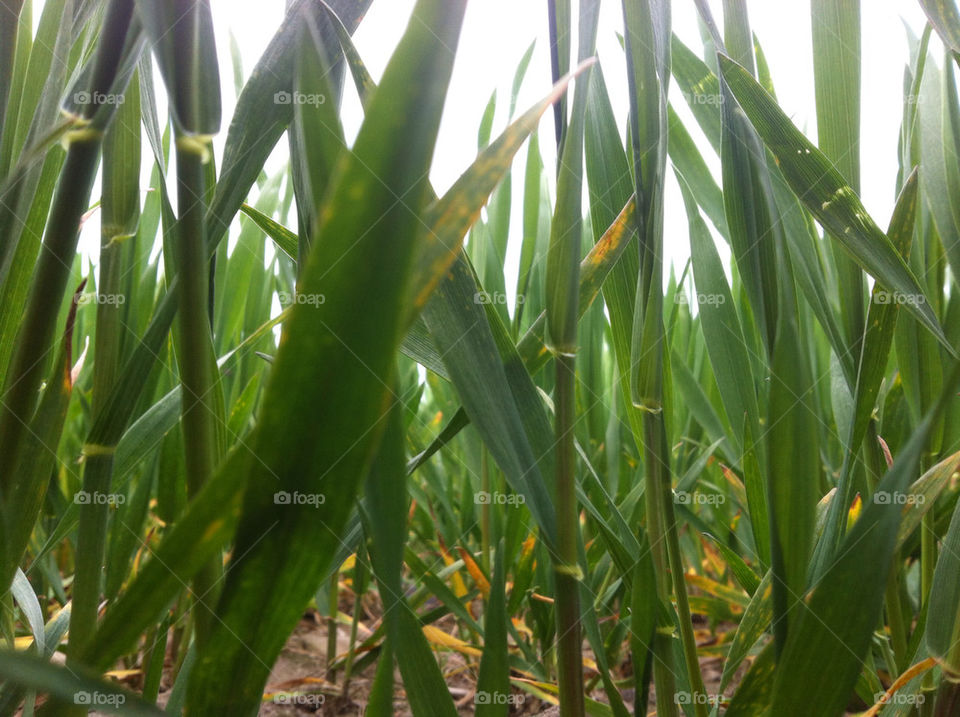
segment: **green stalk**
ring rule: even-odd
[[[334,682],[336,677],[336,670],[335,666],[337,646],[337,626],[339,591],[339,572],[335,570],[329,581],[328,588],[327,638],[326,655],[326,679],[330,682]]]
[[[920,591],[921,608],[926,609],[929,605],[930,593],[933,585],[937,559],[937,537],[935,518],[935,505],[931,505],[921,520],[920,534],[921,538]],[[950,688],[951,683],[944,671],[941,693],[935,697],[937,686],[932,670],[924,674],[921,684],[920,694],[924,694],[926,698],[919,708],[920,717],[929,717],[935,714],[934,709],[950,703],[956,696],[956,685]],[[926,453],[921,462],[921,476],[934,462]],[[944,716],[953,712],[942,712]]]
[[[11,85],[15,54],[18,26],[18,21],[23,4],[23,0],[13,0],[13,2],[0,3],[0,136],[2,134]]]
[[[480,519],[482,553],[481,558],[481,563],[486,572],[490,575],[490,544],[491,522],[490,500],[481,503],[481,521]],[[481,492],[488,497],[492,495],[489,468],[488,453],[486,447],[482,447],[481,452]]]
[[[899,551],[895,551],[889,578],[885,591],[885,612],[890,629],[892,647],[897,669],[901,672],[908,667],[910,656],[908,652],[908,627],[904,622],[900,591],[900,575],[902,567]],[[875,422],[870,422],[864,447],[867,466],[867,475],[871,496],[877,484],[888,468],[880,446]]]
[[[103,189],[101,205],[102,221],[100,256],[97,289],[98,296],[114,297],[123,296],[125,282],[123,262],[125,243],[135,233],[139,214],[140,106],[137,80],[133,80],[120,108],[117,120],[107,132],[103,149]],[[71,646],[79,650],[94,632],[97,621],[97,609],[100,598],[110,503],[97,500],[110,494],[115,445],[105,446],[86,445],[84,449],[85,461],[82,495],[94,498],[80,506],[70,631]],[[103,414],[120,366],[124,303],[111,298],[97,303],[93,377],[92,412],[95,422]]]
[[[33,412],[34,405],[70,272],[77,244],[81,216],[88,206],[90,193],[95,176],[103,134],[96,130],[82,130],[72,137],[54,200],[43,244],[41,248],[10,367],[7,372],[0,415],[0,489],[5,497],[10,493],[15,479],[14,470],[26,430]]]
[[[220,458],[217,420],[223,409],[215,404],[219,397],[212,341],[207,313],[209,287],[207,254],[204,236],[204,164],[208,149],[204,139],[180,134],[176,143],[179,218],[175,252],[181,281],[180,304],[178,315],[179,343],[177,356],[182,386],[181,415],[183,429],[188,493],[191,499],[196,496],[212,474]],[[199,603],[213,604],[216,598],[215,590],[222,568],[219,560],[214,560],[197,575],[194,586]],[[206,635],[213,617],[212,612],[204,608],[194,613],[198,637],[202,640]]]
[[[348,650],[345,660],[342,695],[346,697],[349,693],[350,683],[353,671],[356,654],[356,647],[360,617],[362,610],[362,599],[367,587],[367,570],[366,563],[361,560],[358,549],[353,572],[354,603]]]
[[[81,218],[88,206],[105,128],[112,117],[111,109],[90,103],[85,106],[82,119],[87,120],[87,126],[68,133],[63,140],[68,143],[68,150],[56,191],[12,358],[5,377],[0,415],[0,494],[7,497],[15,479],[14,474],[25,432],[31,418],[48,353],[53,340],[56,322],[76,252]],[[133,13],[133,0],[113,0],[108,8],[98,49],[90,95],[95,96],[110,92],[121,62]]]
[[[548,345],[555,357],[556,367],[555,401],[556,477],[554,500],[558,539],[553,560],[556,579],[556,627],[559,700],[561,717],[583,717],[585,711],[580,614],[580,585],[583,575],[579,562],[578,544],[580,531],[576,491],[576,454],[574,429],[577,418],[576,399],[576,364],[582,224],[582,200],[585,120],[590,75],[588,69],[577,81],[570,124],[564,127],[563,116],[557,115],[558,151],[557,198],[548,251],[546,275],[546,314]],[[549,3],[555,73],[569,66],[569,21],[568,0]],[[582,0],[579,4],[579,37],[578,60],[587,61],[595,52],[599,2],[595,0]]]
[[[556,359],[556,432],[557,455],[556,508],[558,535],[557,555],[555,567],[556,579],[556,601],[560,713],[562,717],[584,714],[584,695],[582,661],[582,641],[580,620],[579,583],[582,577],[578,562],[577,539],[579,527],[576,493],[576,457],[574,429],[576,418],[576,396],[575,355],[557,354]]]

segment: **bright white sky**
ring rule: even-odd
[[[494,137],[505,127],[510,89],[516,67],[531,41],[537,43],[517,107],[521,112],[550,90],[550,73],[546,2],[542,0],[470,0],[440,135],[432,177],[439,193],[449,186],[475,157],[477,129],[489,96],[496,90],[500,101],[494,127]],[[903,70],[909,58],[904,22],[918,35],[926,22],[916,0],[862,0],[862,191],[865,204],[880,226],[885,226],[893,207]],[[765,51],[781,105],[799,127],[815,138],[814,95],[809,0],[749,0],[748,5],[752,27]],[[259,56],[281,18],[284,3],[274,0],[211,0],[223,47],[229,30],[233,32],[244,52],[246,72]],[[378,80],[410,17],[415,0],[376,0],[353,38],[372,75]],[[622,12],[619,0],[602,0],[598,52],[621,128],[625,126],[628,103],[623,55],[615,33],[622,30]],[[688,255],[686,219],[672,175],[668,187],[665,241],[668,259],[680,271]],[[680,38],[700,54],[700,37],[694,0],[673,1],[673,26]],[[344,114],[348,137],[354,136],[360,120],[359,105],[351,87],[345,95]],[[541,126],[541,147],[547,167],[553,166],[553,119],[548,112]],[[507,286],[512,286],[519,252],[519,214],[515,212],[507,272]],[[718,177],[719,162],[703,139],[703,153]],[[682,100],[675,103],[697,136],[701,137]],[[722,1],[709,0],[716,19],[722,21]],[[515,209],[520,206],[522,182],[515,182]],[[519,155],[515,167],[522,172],[525,149]],[[224,89],[233,86],[225,76]]]
[[[546,2],[542,0],[470,0],[440,134],[432,178],[439,193],[445,191],[476,156],[478,124],[491,93],[496,90],[500,101],[494,127],[494,137],[505,127],[510,88],[516,66],[531,42],[538,43],[517,105],[520,112],[549,91],[550,76]],[[919,35],[925,20],[916,0],[863,0],[862,145],[862,192],[865,205],[880,226],[885,226],[893,206],[903,69],[909,58],[904,23]],[[748,5],[752,27],[765,50],[781,106],[811,138],[816,138],[809,0],[749,0]],[[285,3],[279,0],[211,0],[218,35],[224,96],[224,130],[220,138],[220,148],[235,102],[228,36],[232,32],[242,50],[245,74],[250,72],[282,19]],[[375,0],[355,36],[355,42],[374,79],[378,80],[410,17],[415,0]],[[622,29],[621,3],[617,0],[602,0],[598,52],[621,128],[626,124],[627,103],[624,59],[615,33]],[[668,179],[665,239],[667,258],[679,272],[688,257],[687,223],[672,174]],[[693,0],[678,0],[673,3],[673,28],[684,42],[701,54],[700,34]],[[349,140],[355,136],[361,117],[360,106],[349,81],[342,112]],[[700,145],[717,177],[720,164],[696,127],[683,100],[675,103]],[[507,265],[507,286],[515,285],[520,218],[516,210]],[[547,167],[553,166],[553,119],[548,112],[541,126],[541,147]],[[96,247],[98,229],[92,221],[84,233],[83,247]],[[270,165],[279,169],[287,146],[283,141]],[[722,20],[721,0],[709,0],[716,19]],[[515,182],[515,211],[521,204],[522,182]],[[516,168],[522,172],[525,149],[518,154]],[[938,47],[935,35],[931,47]]]

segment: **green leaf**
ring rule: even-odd
[[[948,343],[921,286],[886,236],[870,218],[856,194],[824,155],[808,141],[763,89],[744,69],[722,54],[719,59],[724,76],[740,105],[778,161],[778,165],[791,187],[806,207],[817,219],[847,250],[860,265],[890,291],[905,296],[905,305],[953,356],[956,352]]]
[[[840,714],[863,667],[862,661],[869,648],[880,614],[901,516],[899,501],[869,501],[841,545],[836,558],[820,580],[799,604],[788,639],[777,665],[772,714],[781,714],[802,700],[814,714]],[[960,383],[960,370],[955,366],[938,402],[925,417],[878,486],[875,495],[882,493],[895,496],[907,490],[933,425]],[[824,673],[832,676],[828,682],[822,679]],[[858,596],[855,602],[849,600],[850,595]]]
[[[811,4],[811,12],[818,143],[824,155],[854,192],[860,192],[860,103],[861,51],[860,0],[815,0]],[[833,242],[834,260],[836,267],[836,284],[840,301],[840,312],[848,345],[856,352],[859,347],[865,319],[864,301],[865,286],[861,270],[847,253],[841,252],[839,243]]]
[[[406,535],[407,496],[405,482],[402,411],[398,401],[394,401],[387,420],[388,424],[385,435],[367,477],[365,505],[365,529],[372,537],[371,560],[379,588],[391,651],[396,656],[410,708],[418,714],[456,715],[456,710],[436,660],[422,631],[418,619],[405,598],[402,583],[403,558]]]
[[[173,0],[158,3],[145,0],[136,0],[138,15],[149,38],[162,75],[170,91],[172,115],[179,129],[186,134],[211,135],[219,132],[221,116],[219,69],[209,0]]]
[[[96,674],[81,668],[68,669],[63,666],[51,664],[47,659],[24,653],[2,650],[0,654],[0,677],[13,683],[35,691],[49,694],[74,705],[88,705],[97,709],[131,717],[155,717],[164,713],[157,708],[143,701],[136,695],[102,680]]]
[[[920,5],[946,46],[954,52],[960,52],[960,13],[954,0],[919,0]]]
[[[324,302],[295,304],[287,321],[263,399],[259,421],[250,442],[259,460],[251,464],[234,554],[238,562],[229,569],[210,639],[198,647],[198,659],[188,693],[188,708],[202,712],[227,708],[243,711],[257,704],[270,667],[317,585],[343,529],[361,477],[381,434],[392,361],[409,309],[402,300],[410,275],[427,189],[423,179],[429,167],[464,10],[464,2],[420,1],[406,33],[389,63],[349,158],[340,166],[319,218],[315,248],[301,272],[298,291],[304,295],[323,294]],[[323,503],[278,503],[276,492],[324,496]],[[377,300],[371,303],[368,286],[376,286]],[[257,588],[266,580],[274,585],[269,592]],[[398,146],[394,137],[402,131],[405,141]],[[230,675],[230,687],[224,687],[223,674]],[[360,304],[369,308],[358,316]]]

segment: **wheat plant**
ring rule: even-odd
[[[563,716],[960,715],[960,102],[960,13],[953,0],[918,0],[928,21],[895,85],[903,92],[896,203],[884,228],[860,201],[861,114],[861,16],[880,10],[858,0],[810,0],[817,142],[782,110],[745,0],[695,1],[704,42],[691,48],[673,34],[670,0],[616,0],[628,107],[615,108],[596,52],[601,0],[547,0],[542,14],[551,46],[531,46],[517,67],[506,127],[495,136],[496,94],[481,117],[476,158],[442,196],[428,182],[467,0],[419,0],[382,76],[373,79],[351,38],[374,0],[291,0],[263,55],[248,73],[235,47],[236,110],[223,117],[219,45],[208,0],[0,0],[0,714],[244,715],[311,712],[378,715],[532,714],[556,705]],[[683,198],[690,260],[676,267],[665,262],[666,187],[675,181]],[[290,682],[271,673],[299,628],[324,636],[313,670]],[[548,53],[552,71],[542,100],[524,111],[516,102],[534,53]],[[359,95],[363,122],[350,143],[340,108],[347,92]],[[101,239],[92,257],[77,247],[83,222],[99,214]],[[290,159],[276,172],[267,159],[285,141]],[[556,167],[543,163],[544,144],[556,143]]]

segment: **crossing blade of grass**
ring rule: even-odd
[[[0,412],[0,490],[10,491],[14,478],[11,472],[16,463],[44,366],[43,358],[50,346],[78,240],[80,219],[86,209],[95,174],[103,132],[115,108],[87,104],[83,116],[91,125],[70,135],[70,144],[44,237],[14,352],[6,369],[3,406]],[[132,7],[126,0],[118,0],[110,3],[92,75],[90,94],[109,95],[114,89],[114,81],[120,65],[131,25]]]
[[[79,119],[60,116],[60,102],[69,72],[73,69],[70,62],[53,62],[53,58],[68,56],[70,45],[74,40],[69,11],[72,6],[60,1],[44,6],[34,46],[31,50],[27,27],[19,32],[18,51],[28,50],[30,62],[18,78],[25,87],[11,86],[11,110],[0,135],[0,163],[19,152],[19,158],[8,172],[0,165],[2,180],[0,195],[0,226],[4,239],[0,246],[0,281],[6,294],[20,304],[26,296],[29,276],[39,247],[36,242],[21,240],[31,236],[30,208],[35,202],[47,207],[51,194],[42,190],[41,180],[47,160],[57,156],[60,149],[53,146],[67,131],[75,127]],[[0,367],[7,364],[16,323],[5,318],[0,327]],[[24,118],[19,120],[19,106],[24,107]]]
[[[337,48],[337,35],[322,4],[308,0],[295,0],[288,8],[284,21],[255,67],[238,100],[227,136],[222,166],[215,194],[206,214],[208,240],[216,244],[226,231],[263,167],[268,157],[293,118],[293,103],[275,101],[278,93],[292,93],[297,42],[307,16],[312,17],[321,31],[325,48]],[[329,5],[350,32],[355,31],[372,0],[330,0]]]
[[[119,688],[86,669],[80,668],[68,669],[63,666],[53,664],[44,658],[26,653],[1,650],[0,655],[0,678],[39,692],[47,693],[71,704],[84,705],[103,705],[112,706],[111,712],[132,717],[155,717],[165,714],[155,706],[147,703],[130,691]]]
[[[548,12],[552,77],[555,81],[567,73],[570,67],[572,26],[571,0],[548,0]],[[567,103],[565,99],[554,107],[556,143],[559,151],[566,132],[568,118]]]
[[[863,337],[854,400],[854,417],[848,433],[844,462],[838,484],[838,492],[830,504],[824,535],[818,547],[818,559],[814,560],[814,575],[819,575],[825,565],[832,561],[835,549],[845,531],[848,509],[853,496],[850,477],[854,460],[867,434],[868,425],[873,415],[894,337],[894,333],[900,305],[884,301],[884,291],[878,284],[873,290]],[[903,187],[888,229],[888,234],[896,250],[906,259],[910,254],[918,208],[918,172],[915,168]]]
[[[768,571],[759,584],[741,618],[724,662],[719,691],[723,692],[732,679],[749,652],[765,633],[773,619],[772,598],[772,572]]]
[[[505,542],[501,541],[496,551],[493,574],[484,613],[484,648],[481,658],[477,685],[476,714],[480,717],[493,717],[504,714],[508,709],[505,697],[510,694],[510,671],[508,645],[505,574],[506,570]]]
[[[670,12],[667,4],[647,0],[639,3],[623,2],[628,83],[630,90],[630,121],[632,146],[633,174],[638,204],[637,221],[640,252],[640,260],[631,351],[631,388],[632,402],[646,411],[657,412],[662,410],[662,292],[663,194],[668,132],[666,96],[670,69],[670,48],[667,40],[670,30]]]
[[[14,65],[16,56],[16,44],[18,31],[19,17],[25,0],[16,0],[0,7],[0,50],[0,136],[2,134],[11,86],[13,82]]]
[[[138,15],[151,42],[158,66],[170,93],[173,119],[183,131],[198,135],[211,135],[219,131],[221,110],[219,86],[219,66],[213,36],[212,19],[208,0],[175,0],[163,4],[136,0]]]
[[[466,3],[421,0],[373,98],[351,155],[339,170],[317,228],[318,242],[300,276],[299,291],[303,294],[324,294],[325,302],[293,306],[264,396],[259,422],[251,441],[258,460],[251,466],[234,556],[217,610],[219,618],[208,640],[201,643],[187,698],[188,709],[202,712],[227,708],[245,711],[256,705],[271,665],[314,590],[338,540],[362,474],[381,434],[393,355],[402,338],[401,325],[409,309],[402,302],[415,252],[427,187],[423,179],[429,165]],[[307,504],[279,501],[274,495],[285,491],[289,494],[324,495],[324,501]],[[376,302],[369,301],[368,286],[377,286]],[[256,588],[266,581],[275,586],[268,593]],[[296,415],[299,430],[291,431],[290,417]],[[223,674],[230,675],[231,686],[223,690]],[[356,306],[369,306],[359,321]],[[394,143],[398,131],[404,135],[402,146]],[[361,285],[354,280],[361,274],[369,279]],[[309,436],[328,436],[320,443]],[[364,195],[363,203],[350,198]]]
[[[649,508],[647,514],[648,522],[646,528],[652,548],[640,553],[645,559],[634,571],[630,605],[632,610],[630,644],[634,665],[645,667],[635,671],[635,709],[647,707],[642,695],[648,694],[651,676],[657,685],[658,708],[670,715],[675,708],[672,697],[675,687],[673,643],[655,627],[660,627],[658,607],[669,599],[669,584],[659,511]],[[614,221],[617,207],[631,200],[635,192],[626,151],[622,143],[602,73],[599,68],[593,74],[585,140],[587,174],[594,234],[598,235]],[[640,270],[639,252],[632,249],[636,231],[632,230],[627,238],[627,248],[603,284],[603,297],[610,314],[612,340],[623,403],[637,450],[642,450],[646,441],[642,411],[632,402],[631,377],[633,372],[631,357],[633,314],[637,293],[637,280]]]
[[[548,345],[555,356],[556,373],[555,404],[556,469],[554,498],[557,532],[557,553],[554,557],[556,596],[557,667],[561,717],[576,717],[584,714],[584,693],[579,592],[583,574],[578,559],[579,526],[576,493],[576,455],[574,441],[574,427],[577,415],[576,398],[576,369],[579,272],[581,260],[584,126],[590,84],[588,75],[576,85],[571,118],[561,141],[557,185],[557,197],[548,248],[545,291]],[[579,41],[578,58],[582,62],[595,53],[600,3],[593,0],[581,0],[578,27]]]
[[[813,56],[817,118],[817,135],[820,149],[855,193],[860,193],[860,116],[861,36],[859,0],[815,0],[811,5]],[[858,355],[865,318],[865,285],[861,270],[853,259],[840,249],[841,243],[832,242],[840,311],[847,343],[854,355]]]
[[[671,456],[668,447],[666,408],[669,400],[669,376],[663,312],[663,224],[665,171],[668,137],[667,94],[671,64],[671,15],[669,3],[652,0],[638,3],[623,2],[628,85],[630,100],[630,136],[632,143],[633,179],[638,208],[637,219],[640,260],[632,322],[630,391],[632,404],[641,411],[642,438],[635,436],[643,447],[646,489],[645,499],[650,540],[654,543],[664,542],[665,550],[656,568],[670,580],[676,602],[680,642],[690,692],[698,696],[705,693],[690,616],[671,487]],[[661,670],[656,673],[658,711],[666,715],[676,714],[677,706],[668,679]],[[699,717],[707,717],[706,705],[697,698],[693,712]],[[666,582],[661,587],[660,604],[667,605]]]
[[[725,78],[737,100],[767,146],[774,154],[787,181],[800,200],[825,228],[843,244],[856,261],[889,291],[905,297],[905,305],[954,357],[955,351],[946,339],[935,314],[920,284],[884,234],[866,212],[859,198],[825,156],[804,137],[761,86],[741,67],[722,54],[718,59]]]
[[[72,343],[77,304],[75,300],[68,314],[65,332],[52,366],[52,371],[30,426],[30,438],[25,445],[19,473],[21,477],[7,501],[3,502],[0,529],[3,539],[0,571],[0,585],[9,585],[26,549],[50,482],[50,477],[57,461],[56,448],[60,440],[73,387],[71,372]],[[75,294],[75,298],[83,291],[84,281]]]
[[[691,189],[683,177],[677,174],[688,216],[692,262],[703,332],[708,353],[712,363],[737,450],[741,452],[744,442],[744,421],[750,423],[753,435],[757,435],[759,429],[756,391],[747,344],[719,256],[708,229],[701,216]],[[750,505],[751,516],[761,515],[760,505]]]
[[[759,411],[747,344],[717,250],[697,207],[691,190],[679,173],[678,177],[688,216],[692,261],[697,293],[701,328],[732,433],[731,437],[739,456],[746,453],[747,437],[760,435]],[[760,561],[769,561],[769,555],[763,547],[769,544],[766,488],[754,473],[745,471],[748,506],[755,541],[760,551]]]
[[[525,497],[527,506],[550,544],[556,540],[557,527],[552,507],[551,493],[545,480],[547,461],[535,442],[540,435],[539,446],[550,445],[550,433],[540,398],[526,374],[527,390],[522,393],[512,391],[507,367],[512,363],[520,363],[515,353],[504,355],[491,331],[484,305],[478,298],[478,288],[465,255],[451,267],[449,278],[440,284],[424,311],[426,323],[468,415],[512,488]],[[529,435],[524,426],[524,414],[535,416],[540,429]],[[516,370],[527,374],[521,363]]]
[[[477,159],[447,192],[431,206],[425,219],[431,230],[418,261],[419,275],[413,284],[416,288],[414,307],[422,307],[439,279],[424,281],[429,277],[441,277],[444,270],[455,261],[459,246],[468,229],[476,222],[483,204],[511,166],[515,154],[536,129],[543,114],[563,97],[571,80],[579,76],[588,82],[586,73],[593,61],[587,60],[557,82],[549,94],[509,125],[497,139],[482,150]]]
[[[750,300],[751,312],[768,354],[772,354],[772,348],[777,325],[779,278],[778,248],[783,244],[780,224],[774,221],[775,207],[761,142],[745,117],[738,111],[726,81],[720,83],[721,143],[721,163],[724,201],[732,251]],[[724,5],[725,34],[731,43],[730,53],[744,62],[750,73],[754,73],[753,49],[746,5],[742,0],[728,0]],[[723,43],[717,45],[718,52],[724,50]]]
[[[929,608],[926,626],[926,644],[931,656],[935,657],[945,673],[953,677],[960,674],[960,650],[957,646],[960,633],[960,615],[957,610],[960,603],[960,519],[960,509],[955,509],[949,525],[937,563],[929,599]]]
[[[181,407],[188,495],[194,497],[209,479],[224,452],[224,406],[215,359],[210,322],[206,309],[209,305],[209,269],[204,219],[207,191],[204,165],[210,162],[209,137],[219,131],[221,116],[220,83],[212,16],[208,0],[177,0],[171,3],[138,2],[137,9],[167,88],[176,134],[177,198],[178,215],[174,240],[173,262],[180,280],[178,333],[176,342],[178,367],[182,386]],[[215,560],[197,576],[195,587],[198,593],[213,601],[222,561]],[[210,630],[210,614],[199,609],[194,616],[198,636]]]
[[[373,570],[378,582],[387,630],[387,638],[400,670],[411,710],[419,714],[456,715],[456,710],[439,668],[421,629],[418,618],[405,599],[401,578],[406,530],[407,498],[404,462],[402,413],[398,402],[393,402],[383,440],[366,479],[365,526],[372,539],[371,555]]]
[[[931,23],[946,46],[954,53],[960,52],[960,14],[954,0],[919,0],[920,5]]]
[[[298,235],[248,204],[242,204],[240,210],[254,221],[274,242],[277,248],[292,260],[297,262],[298,256]]]
[[[840,546],[837,558],[799,606],[777,666],[772,705],[773,713],[779,714],[802,701],[815,714],[840,714],[863,667],[862,662],[879,618],[901,515],[901,507],[893,501],[886,503],[873,501],[868,503]],[[960,368],[954,366],[937,403],[914,433],[876,489],[894,495],[905,492],[915,474],[932,426],[953,396],[960,381]],[[828,684],[820,679],[823,674],[834,675]],[[851,602],[842,596],[858,595],[857,602]]]
[[[779,650],[783,649],[787,636],[793,632],[800,600],[806,589],[810,552],[813,548],[815,512],[821,468],[816,414],[813,404],[814,379],[801,347],[799,326],[785,308],[779,320],[772,361],[766,433],[767,459],[766,471],[771,537],[771,562],[773,573],[774,628]]]
[[[671,105],[668,109],[669,123],[669,131],[668,146],[669,156],[677,172],[682,175],[693,191],[698,203],[725,240],[729,243],[730,239],[729,229],[725,215],[722,191],[714,179],[695,142]]]
[[[114,384],[122,356],[123,320],[120,308],[127,303],[124,280],[127,242],[135,235],[139,216],[140,114],[139,84],[134,77],[128,87],[114,123],[109,127],[104,140],[104,157],[100,262],[97,293],[114,299],[97,304],[92,410],[95,416],[103,410],[109,390]],[[95,630],[104,563],[109,506],[94,499],[80,506],[77,539],[77,557],[72,596],[71,631],[72,646],[79,648]],[[83,476],[83,491],[94,497],[109,494],[113,457],[109,450],[100,454],[92,451],[85,462]]]

